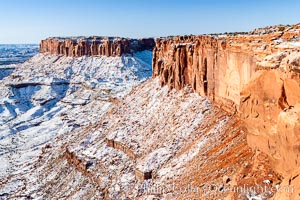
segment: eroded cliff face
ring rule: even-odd
[[[49,38],[41,41],[40,46],[40,53],[49,53],[55,55],[63,55],[72,57],[91,56],[99,56],[103,55],[108,57],[111,56],[120,56],[124,54],[130,54],[136,51],[151,50],[153,49],[155,43],[153,38],[139,39],[118,38],[110,37],[79,37],[77,38]]]
[[[249,83],[246,88],[241,91],[241,101],[240,105],[241,117],[248,132],[247,138],[249,146],[264,152],[268,154],[272,165],[274,169],[285,177],[283,181],[282,185],[293,185],[295,193],[291,194],[282,193],[275,196],[275,199],[295,199],[299,198],[300,184],[300,180],[298,176],[300,172],[299,168],[300,142],[300,85],[299,87],[300,79],[299,72],[300,54],[299,49],[295,51],[285,51],[269,56],[262,62],[258,63],[259,69],[253,78]]]
[[[172,88],[181,89],[187,84],[192,86],[193,90],[201,95],[208,96],[213,103],[229,112],[238,112],[248,134],[247,138],[248,144],[252,149],[266,153],[269,157],[272,167],[284,177],[282,184],[294,186],[295,191],[300,191],[299,169],[300,139],[299,134],[300,120],[300,43],[298,38],[300,34],[300,25],[283,27],[276,26],[263,29],[258,29],[246,34],[217,35],[203,36],[187,36],[164,38],[157,39],[153,54],[153,76],[159,76],[161,85],[168,85]],[[299,193],[295,192],[291,194],[277,193],[274,199],[295,199]]]
[[[239,91],[249,80],[255,69],[255,65],[256,59],[247,51],[241,51],[239,46],[233,46],[228,42],[226,38],[219,39],[209,36],[189,36],[185,37],[175,37],[171,39],[159,39],[156,41],[156,45],[153,56],[153,76],[161,76],[161,84],[163,85],[168,84],[171,88],[180,89],[187,84],[192,85],[193,89],[201,95],[205,96],[209,96],[212,101],[217,102],[221,106],[231,110],[233,105],[239,105]]]

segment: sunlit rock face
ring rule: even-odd
[[[160,76],[161,84],[170,86],[171,88],[180,89],[188,84],[192,86],[195,92],[199,93],[200,95],[207,96],[218,105],[230,111],[235,110],[240,103],[240,93],[256,71],[258,69],[257,62],[262,61],[269,55],[275,52],[282,52],[286,50],[295,49],[299,46],[298,38],[299,34],[299,25],[287,27],[285,31],[277,31],[280,29],[275,27],[263,29],[258,29],[249,33],[235,33],[227,35],[188,36],[178,36],[166,38],[158,38],[153,52],[153,77]]]

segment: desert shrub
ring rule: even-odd
[[[285,27],[284,26],[280,26],[279,28],[278,26],[278,31],[284,31],[285,29]]]

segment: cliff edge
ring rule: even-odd
[[[158,38],[153,52],[153,76],[160,78],[161,85],[167,85],[178,90],[188,85],[192,85],[193,91],[207,97],[216,105],[231,113],[238,113],[246,131],[248,144],[252,149],[266,153],[269,157],[272,168],[284,177],[282,184],[294,186],[295,191],[300,191],[299,167],[300,163],[299,155],[300,151],[299,127],[300,105],[300,70],[300,24],[290,26],[274,26],[258,29],[248,33],[219,34],[199,36],[180,36],[165,38]],[[296,199],[299,193],[290,194],[282,193],[275,195],[274,199]]]

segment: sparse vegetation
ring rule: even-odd
[[[285,29],[285,27],[284,26],[280,26],[279,28],[278,26],[278,31],[284,31]]]

